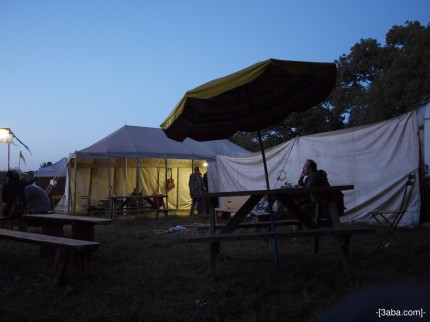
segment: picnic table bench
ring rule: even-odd
[[[306,188],[294,188],[267,190],[220,192],[199,194],[195,197],[209,198],[209,233],[189,236],[188,241],[192,243],[209,242],[210,268],[211,281],[215,281],[215,274],[216,258],[220,251],[220,243],[226,241],[261,239],[263,240],[272,239],[275,259],[277,263],[277,239],[292,237],[315,237],[315,253],[318,253],[319,237],[329,235],[334,236],[341,251],[341,259],[347,273],[351,272],[348,249],[351,235],[360,234],[375,233],[375,228],[364,226],[350,226],[341,224],[334,199],[330,196],[336,191],[353,189],[352,185],[339,186]],[[302,229],[296,230],[276,230],[277,223],[272,212],[270,223],[271,231],[240,232],[240,228],[253,226],[242,222],[254,207],[265,195],[271,196],[292,213],[297,219],[294,224],[300,223]],[[250,196],[225,225],[216,225],[215,205],[218,198],[229,196]],[[300,208],[296,201],[301,199],[309,193],[315,204],[315,215],[313,219]],[[323,227],[321,220],[321,208],[324,203],[328,205],[331,227]],[[263,225],[268,225],[265,221]],[[253,223],[255,228],[257,223]]]
[[[7,240],[11,240],[43,246],[52,246],[56,248],[56,253],[52,278],[53,284],[58,286],[62,282],[67,265],[72,251],[78,253],[82,263],[85,277],[89,277],[91,275],[90,254],[99,248],[99,243],[95,242],[47,235],[4,229],[0,229],[0,239]]]
[[[270,221],[260,221],[256,222],[243,222],[238,225],[237,229],[248,229],[253,228],[257,229],[270,227],[271,223]],[[301,227],[302,225],[300,221],[295,219],[285,219],[281,220],[275,220],[276,226],[297,226]],[[197,230],[208,230],[210,229],[210,225],[208,224],[201,224],[197,226]],[[226,224],[215,224],[215,231],[219,230],[225,227]]]
[[[346,240],[345,246],[347,246],[347,238],[348,240],[352,234],[374,233],[376,229],[366,226],[348,226],[344,227],[328,227],[313,229],[298,230],[268,231],[242,232],[205,234],[195,235],[188,237],[189,242],[206,242],[237,241],[242,240],[265,239],[280,238],[303,237],[309,237],[333,235],[341,236]]]

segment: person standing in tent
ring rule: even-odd
[[[196,205],[197,203],[197,210],[198,214],[202,214],[203,212],[204,207],[203,202],[203,198],[199,197],[195,197],[194,194],[200,194],[206,192],[205,186],[200,171],[199,167],[195,167],[194,169],[194,173],[191,174],[189,180],[189,184],[190,194],[192,199],[192,203],[190,211],[190,216],[194,215],[195,204]]]

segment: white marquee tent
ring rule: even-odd
[[[202,174],[205,173],[204,163],[214,163],[217,155],[240,156],[250,152],[226,140],[199,142],[189,139],[179,142],[169,139],[160,128],[151,128],[126,125],[101,140],[86,148],[76,152],[69,157],[66,198],[69,206],[68,211],[74,213],[86,212],[89,207],[96,207],[99,201],[110,195],[129,195],[135,190],[147,195],[156,193],[167,194],[168,198],[168,207],[178,209],[189,209],[191,202],[188,185],[189,177],[194,166],[200,166]],[[175,182],[175,188],[168,191],[166,183],[171,177]]]
[[[354,190],[344,191],[346,215],[341,219],[346,222],[371,222],[369,212],[377,208],[397,210],[400,204],[408,174],[416,174],[419,178],[420,160],[420,153],[423,149],[422,144],[424,119],[425,107],[383,122],[358,127],[306,136],[296,138],[267,150],[266,155],[271,188],[279,188],[287,182],[296,185],[302,166],[306,159],[312,159],[317,162],[318,168],[326,170],[331,185],[354,185]],[[228,191],[265,189],[265,184],[261,153],[257,152],[243,157],[217,156],[216,167],[209,168],[208,177],[213,184],[210,191]],[[404,226],[417,224],[420,220],[420,180],[416,180],[412,197],[407,211],[400,224]]]

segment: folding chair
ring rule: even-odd
[[[379,244],[376,251],[378,251],[384,247],[390,237],[392,237],[400,244],[402,244],[398,237],[394,235],[398,225],[406,211],[410,200],[416,176],[414,174],[410,174],[408,177],[403,194],[401,204],[399,210],[395,211],[380,210],[376,210],[370,213],[375,220],[382,226],[386,228],[384,234],[383,238]]]

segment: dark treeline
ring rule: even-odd
[[[335,61],[337,65],[337,85],[326,101],[303,113],[295,113],[279,124],[262,131],[265,148],[275,146],[294,137],[335,130],[372,123],[392,118],[410,111],[429,102],[430,98],[430,24],[423,26],[419,21],[407,22],[402,26],[394,26],[387,32],[384,47],[374,39],[362,39],[352,47],[348,55],[344,54]],[[238,132],[230,139],[235,143],[251,151],[259,150],[258,142],[255,133]]]

